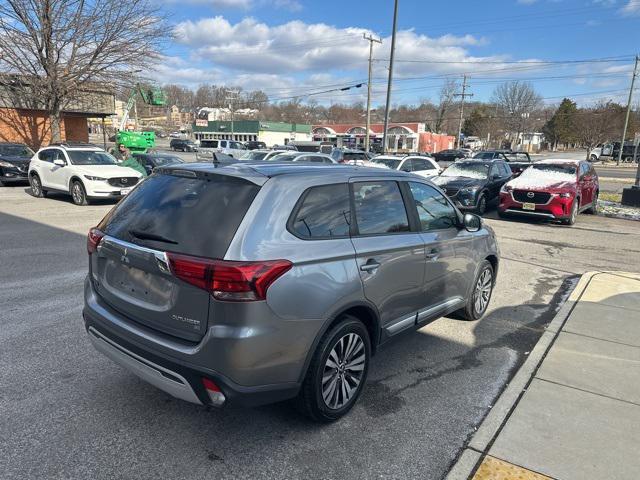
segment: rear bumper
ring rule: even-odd
[[[220,350],[224,350],[224,344],[201,343],[197,344],[183,344],[174,348],[167,348],[177,343],[167,336],[156,332],[152,335],[158,338],[157,342],[150,342],[151,334],[145,334],[146,328],[137,324],[124,329],[125,322],[119,314],[101,306],[96,299],[89,281],[85,285],[85,304],[83,315],[86,330],[90,340],[96,349],[114,361],[149,383],[177,398],[194,403],[212,405],[208,394],[203,385],[203,378],[211,379],[220,389],[226,398],[224,405],[250,407],[276,402],[295,397],[300,389],[300,382],[287,382],[257,385],[241,385],[216,369],[221,366],[216,363],[215,359]],[[263,365],[255,365],[256,370]],[[204,358],[211,359],[205,362]]]
[[[296,397],[300,388],[300,383],[289,383],[246,387],[235,383],[223,375],[211,369],[193,365],[168,357],[148,348],[142,348],[137,344],[116,336],[105,328],[106,327],[84,310],[85,325],[90,341],[98,351],[147,382],[175,397],[192,403],[210,405],[211,402],[202,382],[203,378],[211,379],[219,386],[226,399],[224,406],[233,406],[252,407],[276,402]]]

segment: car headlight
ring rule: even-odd
[[[15,166],[12,163],[4,161],[0,161],[0,167],[11,168]]]
[[[459,190],[460,195],[461,194],[464,195],[473,195],[476,193],[477,189],[476,187],[465,187]]]
[[[84,175],[85,178],[91,181],[106,181],[106,178],[94,176]]]
[[[559,194],[559,196],[562,198],[570,198],[574,195],[570,192],[564,192]]]
[[[501,188],[500,192],[503,193],[507,193],[512,191],[513,189],[512,187],[506,184],[504,184]]]

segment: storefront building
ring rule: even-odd
[[[268,146],[283,145],[293,141],[311,141],[311,125],[291,123],[250,120],[241,120],[233,122],[233,127],[231,121],[210,121],[202,119],[197,119],[194,124],[193,131],[195,140],[227,139],[241,142],[254,141],[262,141]]]
[[[424,123],[391,123],[387,132],[387,142],[386,151],[392,153],[428,152],[433,153],[441,150],[453,148],[455,136],[437,134],[426,132]],[[334,124],[330,125],[320,125],[314,126],[312,132],[313,140],[330,142],[339,147],[359,149],[364,149],[366,133],[366,126],[358,124]],[[373,150],[382,150],[382,144],[384,124],[372,124],[369,131],[370,141]]]

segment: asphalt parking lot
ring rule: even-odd
[[[516,368],[523,361],[581,273],[591,270],[622,270],[640,272],[640,222],[581,215],[575,226],[498,220],[492,211],[486,221],[497,231],[502,257],[498,281],[487,316],[477,323],[444,318],[389,345],[373,359],[369,380],[360,402],[348,417],[332,425],[317,425],[296,414],[287,403],[247,410],[233,409],[218,411],[181,402],[145,383],[95,352],[85,337],[81,316],[83,279],[86,272],[86,233],[113,205],[108,203],[76,208],[64,195],[41,199],[31,197],[26,186],[0,188],[0,303],[3,307],[0,326],[0,474],[3,479],[147,478],[151,479],[250,478],[406,478],[441,479]]]

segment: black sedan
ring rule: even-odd
[[[0,143],[0,185],[7,185],[18,182],[28,182],[28,170],[30,161],[35,153],[27,146],[20,143]]]
[[[501,187],[512,177],[512,173],[507,163],[501,160],[476,161],[470,160],[454,163],[439,176],[431,180],[443,189],[447,194],[461,210],[473,210],[480,215],[484,214],[489,204],[498,200]]]
[[[452,163],[459,159],[466,158],[467,153],[461,150],[447,149],[433,154],[433,158],[438,162]]]
[[[133,156],[140,162],[147,172],[147,174],[151,174],[154,168],[179,163],[185,163],[181,158],[174,155],[157,153],[134,153]]]

